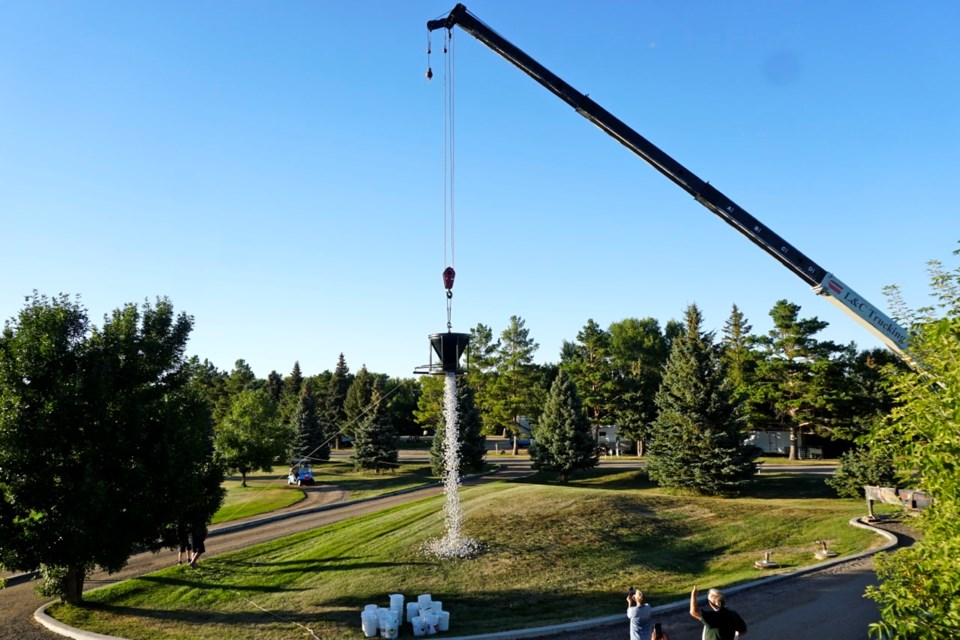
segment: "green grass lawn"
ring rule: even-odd
[[[827,466],[835,466],[839,464],[839,460],[834,458],[820,459],[813,459],[791,460],[783,456],[762,456],[757,459],[758,463],[769,465],[777,465],[818,466],[824,465]]]
[[[300,488],[287,485],[287,467],[276,466],[267,472],[252,473],[247,476],[247,487],[241,487],[239,479],[232,478],[225,481],[223,485],[227,490],[224,503],[211,522],[215,524],[267,513],[296,504],[304,499],[304,493]],[[399,465],[395,471],[378,474],[367,472],[357,472],[349,461],[334,460],[313,466],[315,482],[318,487],[328,485],[345,493],[345,499],[352,500],[368,498],[437,481],[431,474],[430,465],[425,463],[406,463]]]
[[[248,487],[240,487],[240,480],[228,480],[223,483],[223,487],[227,490],[223,505],[213,517],[212,524],[222,523],[247,517],[266,513],[293,505],[303,500],[305,496],[303,492],[295,487],[288,487],[285,479],[280,481],[248,481]]]
[[[685,598],[691,584],[722,587],[758,577],[753,565],[768,549],[786,569],[814,563],[815,540],[826,539],[831,549],[844,556],[879,544],[881,538],[846,524],[851,517],[864,515],[863,501],[832,499],[821,478],[769,475],[745,497],[731,499],[673,496],[649,484],[640,472],[597,469],[564,487],[533,480],[519,483],[495,483],[462,490],[466,534],[485,545],[484,554],[469,560],[440,561],[421,552],[423,543],[443,534],[442,498],[432,498],[209,559],[199,570],[175,567],[87,594],[84,608],[57,605],[50,611],[56,618],[84,629],[129,638],[229,638],[284,639],[305,634],[296,624],[306,625],[322,638],[361,638],[360,613],[366,603],[388,604],[388,593],[403,593],[410,599],[428,592],[451,612],[450,635],[463,635],[561,622],[622,612],[622,594],[629,584],[643,588],[654,605]]]

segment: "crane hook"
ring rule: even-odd
[[[442,275],[445,289],[446,289],[447,307],[447,326],[449,332],[452,328],[452,322],[451,318],[452,308],[452,290],[456,273],[454,269],[448,266],[444,271]]]

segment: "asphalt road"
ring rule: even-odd
[[[867,638],[866,626],[879,618],[875,605],[862,597],[864,587],[875,579],[872,569],[872,561],[868,558],[736,594],[729,598],[728,604],[748,621],[750,638],[841,640]],[[208,541],[208,555],[225,553],[291,534],[440,493],[441,487],[433,486],[409,493],[337,508],[221,535],[212,534]],[[59,637],[39,626],[31,615],[44,602],[35,594],[32,582],[0,590],[0,640],[51,640]],[[86,588],[102,586],[161,569],[176,562],[176,552],[165,551],[157,554],[145,553],[133,557],[125,569],[114,575],[96,574],[87,581]],[[673,640],[700,638],[700,625],[683,610],[660,617]],[[502,471],[470,482],[484,482],[521,477],[530,471],[527,457],[497,456],[494,461],[503,466]],[[590,639],[601,640],[623,640],[627,635],[626,618],[622,624],[599,627],[589,632],[552,636],[554,640]],[[893,531],[900,536],[902,544],[911,544],[913,539],[908,529],[894,525]],[[309,499],[315,504],[330,500],[330,496],[314,495]],[[803,473],[800,468],[784,465],[783,469]],[[302,511],[302,504],[293,509]],[[632,461],[623,460],[625,467]],[[704,589],[711,585],[699,585]]]
[[[872,558],[868,557],[827,568],[820,571],[745,590],[727,597],[727,606],[741,614],[748,626],[747,638],[754,640],[864,640],[868,638],[867,625],[880,619],[876,603],[862,596],[866,586],[876,583]],[[701,638],[702,624],[689,616],[688,605],[656,618],[673,640],[693,640]],[[585,632],[551,635],[544,640],[623,640],[628,637],[628,625],[625,615],[622,623],[607,625]],[[889,523],[882,527],[898,536],[900,547],[914,543],[913,533],[900,523]],[[703,594],[712,585],[700,584]],[[668,604],[653,602],[653,606]],[[642,579],[637,582],[642,588]]]

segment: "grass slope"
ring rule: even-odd
[[[199,571],[178,566],[88,594],[84,608],[57,606],[51,613],[71,625],[137,640],[151,638],[286,638],[304,633],[294,625],[306,625],[322,638],[362,638],[359,613],[367,602],[387,606],[387,593],[404,593],[408,599],[429,592],[450,611],[452,636],[547,624],[621,612],[623,592],[628,585],[641,586],[655,605],[684,597],[692,583],[721,587],[757,577],[753,564],[768,549],[786,568],[813,563],[814,540],[825,539],[843,556],[880,543],[873,534],[846,525],[849,518],[863,514],[862,501],[827,498],[821,478],[767,476],[751,495],[735,499],[672,496],[650,486],[638,472],[597,471],[565,487],[534,482],[493,484],[462,490],[466,534],[485,543],[487,552],[471,560],[437,561],[419,551],[426,541],[442,534],[442,500],[436,498],[398,507],[208,560]]]
[[[267,513],[293,505],[305,499],[304,493],[300,488],[287,485],[287,467],[277,466],[266,472],[248,475],[246,488],[240,486],[240,480],[228,479],[222,484],[227,491],[223,505],[213,517],[212,524],[216,524]],[[340,459],[316,465],[313,469],[317,487],[328,485],[345,494],[345,499],[362,499],[438,481],[431,474],[430,464],[421,463],[408,463],[399,465],[396,471],[379,475],[355,470],[352,463]]]

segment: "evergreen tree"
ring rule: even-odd
[[[459,472],[461,476],[470,473],[477,473],[483,469],[486,450],[480,415],[475,403],[475,392],[464,376],[460,376],[457,385],[457,438],[459,442]],[[433,439],[431,450],[431,466],[435,476],[442,477],[445,466],[446,440],[446,426],[444,418],[444,424],[437,431]]]
[[[598,440],[600,427],[610,422],[614,409],[614,401],[616,390],[614,369],[610,359],[610,335],[590,318],[577,336],[577,341],[572,347],[564,351],[572,356],[561,363],[570,376],[579,393],[583,407],[592,424],[594,441]]]
[[[371,403],[373,392],[376,386],[375,377],[367,369],[364,364],[355,377],[347,392],[344,403],[345,423],[341,428],[341,433],[348,437],[354,437],[359,424],[368,411],[372,410]]]
[[[286,423],[292,423],[293,419],[293,415],[297,409],[300,399],[304,378],[298,361],[295,361],[290,374],[283,380],[282,399],[278,406],[281,420]]]
[[[685,330],[674,341],[656,400],[659,412],[655,425],[656,434],[651,444],[647,469],[650,477],[662,486],[690,490],[709,495],[731,494],[740,489],[756,470],[755,460],[760,451],[755,447],[742,445],[741,408],[713,341],[713,333],[702,331],[702,316],[696,305],[689,305],[685,315]]]
[[[594,468],[599,462],[596,440],[591,431],[591,425],[585,414],[576,388],[570,375],[561,367],[552,385],[539,421],[534,430],[534,437],[529,451],[535,469],[557,473],[564,484],[574,471]]]
[[[802,431],[829,432],[845,414],[842,407],[850,401],[852,393],[847,376],[848,364],[852,358],[851,347],[841,347],[830,341],[820,341],[814,336],[829,325],[817,318],[799,319],[800,306],[780,299],[769,312],[775,326],[767,335],[756,338],[764,356],[758,363],[751,390],[749,410],[754,422],[761,421],[766,425],[774,425],[790,433],[790,459],[798,459]]]
[[[372,470],[379,474],[382,470],[393,470],[397,467],[398,454],[396,433],[384,409],[379,390],[374,388],[371,393],[368,409],[359,422],[355,431],[354,449],[353,460],[357,469]]]
[[[493,435],[496,431],[496,425],[493,416],[493,405],[494,399],[492,391],[496,382],[497,372],[498,352],[501,344],[500,340],[494,340],[492,328],[479,322],[476,327],[470,330],[469,353],[469,361],[470,365],[466,376],[468,382],[475,392],[476,404],[483,425],[484,433]]]
[[[398,436],[417,436],[421,432],[414,415],[418,405],[420,390],[420,383],[414,378],[386,378],[383,385],[383,389],[389,389],[389,396],[386,401],[386,410],[393,424]]]
[[[530,331],[525,325],[525,321],[517,316],[512,316],[507,327],[501,334],[500,346],[497,359],[497,374],[491,391],[490,415],[498,426],[510,431],[516,436],[520,435],[520,418],[531,415],[536,412],[535,401],[537,397],[536,383],[538,379],[533,361],[533,356],[539,346],[530,336]],[[514,441],[514,455],[518,454],[518,437]]]
[[[267,375],[266,388],[272,401],[279,406],[282,401],[283,395],[283,377],[275,370],[273,370]]]
[[[335,447],[339,449],[340,441],[347,424],[345,405],[346,397],[353,380],[348,367],[343,353],[340,353],[334,372],[328,386],[324,411],[324,422],[330,429],[331,435],[338,434],[334,441]]]
[[[308,378],[301,387],[299,400],[292,421],[296,434],[294,457],[325,461],[330,459],[330,445],[322,424],[313,382]]]
[[[756,367],[757,356],[751,348],[752,338],[752,327],[735,303],[730,314],[724,325],[722,341],[722,356],[728,375],[738,394],[746,395]]]

